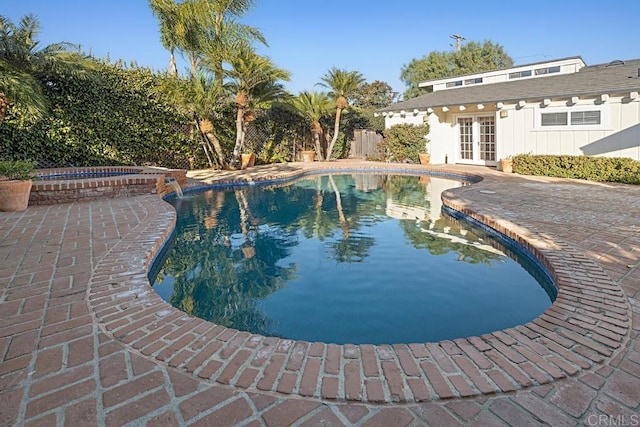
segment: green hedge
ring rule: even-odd
[[[26,159],[58,165],[89,166],[112,165],[153,165],[169,167],[203,166],[205,162],[200,146],[190,132],[191,118],[175,109],[165,97],[155,89],[163,77],[145,68],[134,67],[125,68],[119,63],[114,64],[96,61],[94,71],[98,77],[93,79],[82,79],[72,75],[57,75],[43,76],[43,89],[50,103],[50,109],[47,115],[37,122],[29,125],[22,125],[17,108],[10,108],[5,122],[0,125],[0,159]]]
[[[602,182],[612,182],[632,184],[640,184],[640,162],[629,158],[600,157],[557,155],[541,155],[521,154],[513,157],[513,169],[515,173],[526,175],[548,176],[555,177],[581,179]]]

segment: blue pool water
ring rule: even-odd
[[[150,281],[160,296],[181,310],[221,325],[264,335],[341,344],[381,344],[429,342],[481,334],[522,324],[535,318],[550,306],[555,296],[554,286],[538,266],[510,246],[468,223],[443,215],[440,194],[445,189],[463,185],[462,181],[426,176],[353,174],[312,176],[283,185],[267,187],[251,186],[193,192],[182,198],[170,199],[178,214],[175,238],[163,257],[156,262]]]

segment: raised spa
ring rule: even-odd
[[[378,174],[309,175],[288,183],[269,186],[239,186],[186,193],[185,197],[169,199],[178,212],[175,238],[155,264],[150,277],[156,292],[180,310],[224,326],[263,335],[340,344],[381,344],[430,342],[482,334],[526,323],[541,314],[555,299],[555,287],[541,266],[514,244],[464,221],[454,219],[442,213],[441,191],[466,184],[460,180],[426,175],[418,176]]]
[[[47,205],[121,197],[148,194],[165,194],[174,188],[166,189],[166,179],[170,177],[180,184],[186,185],[186,170],[146,167],[110,166],[90,167],[43,169],[37,170],[37,179],[33,181],[29,201],[29,205]]]

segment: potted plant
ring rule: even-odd
[[[511,155],[510,155],[500,159],[500,166],[501,170],[505,173],[513,173],[513,160]]]
[[[253,167],[255,164],[256,158],[255,153],[244,153],[242,154],[241,155],[241,169],[245,169],[249,167]]]
[[[34,173],[34,166],[33,162],[21,160],[6,160],[0,162],[0,211],[8,212],[15,211],[22,211],[27,208],[33,179],[35,178]]]
[[[316,154],[317,153],[313,150],[302,150],[301,153],[302,161],[305,162],[314,162]]]
[[[428,165],[430,162],[430,154],[426,152],[420,152],[419,155],[420,164],[424,165]]]

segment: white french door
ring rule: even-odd
[[[457,125],[458,163],[485,165],[496,165],[496,135],[495,116],[479,115],[457,116]]]

